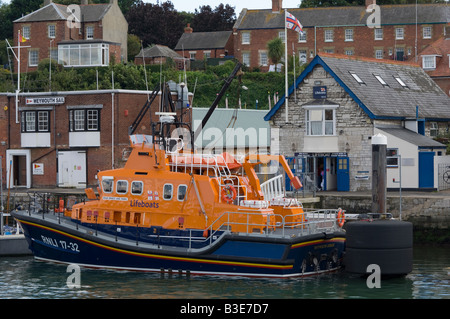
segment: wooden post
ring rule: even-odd
[[[378,213],[382,214],[386,213],[386,189],[387,185],[386,166],[386,157],[387,139],[385,135],[378,134],[372,137],[372,213]]]

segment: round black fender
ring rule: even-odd
[[[346,232],[346,249],[344,257],[345,270],[351,273],[364,274],[368,273],[367,267],[372,264],[380,266],[381,275],[405,275],[412,271],[413,231],[412,223],[394,220],[376,220],[374,221],[364,221],[348,222]]]
[[[366,221],[362,221],[348,222],[346,230],[346,247],[353,248],[378,249],[409,248],[411,248],[413,244],[413,228],[412,223],[395,220],[377,220],[372,222]]]

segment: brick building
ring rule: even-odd
[[[302,63],[309,63],[319,52],[360,56],[380,59],[405,60],[410,61],[416,57],[418,53],[444,35],[445,26],[449,24],[450,8],[447,4],[418,4],[417,9],[417,30],[416,26],[416,5],[380,5],[380,28],[369,28],[366,23],[373,11],[367,12],[365,6],[357,6],[310,8],[305,9],[295,8],[289,8],[288,12],[294,15],[303,26],[304,35],[291,30],[287,30],[288,54],[292,56],[292,43],[296,55]],[[276,37],[285,39],[284,28],[284,9],[282,9],[282,0],[272,0],[272,9],[257,10],[243,9],[238,18],[233,28],[235,57],[251,68],[259,68],[264,71],[268,70],[271,63],[267,53],[267,42]]]
[[[0,154],[3,158],[2,163],[4,185],[8,185],[9,178],[7,171],[11,173],[11,186],[26,187],[78,187],[83,188],[89,185],[96,185],[95,177],[97,170],[105,170],[122,166],[130,151],[128,130],[147,101],[149,91],[115,90],[100,90],[98,91],[83,91],[40,93],[21,93],[19,97],[19,110],[15,110],[15,94],[7,93],[0,93]],[[153,102],[150,109],[134,134],[151,134],[149,113],[152,113],[152,121],[159,120],[155,113],[159,110],[159,95]],[[171,92],[173,101],[177,101],[177,92]]]
[[[45,0],[43,7],[14,21],[14,45],[18,46],[18,33],[27,40],[21,43],[21,65],[20,69],[21,73],[36,70],[40,61],[50,57],[67,67],[108,66],[112,56],[117,63],[127,58],[127,42],[128,24],[120,9],[116,0],[111,0],[109,4],[88,4],[88,0],[81,1],[81,5],[71,7],[54,3],[50,0]],[[18,70],[16,60],[14,70]]]
[[[232,31],[201,32],[193,32],[193,27],[192,29],[189,24],[185,29],[185,33],[180,38],[174,50],[174,51],[188,59],[195,60],[202,60],[212,58],[222,58],[234,55],[234,47]]]
[[[296,80],[296,86],[292,85],[289,89],[288,111],[286,113],[285,96],[268,112],[265,118],[279,135],[277,146],[281,154],[290,157],[297,157],[295,172],[303,178],[303,184],[307,186],[314,180],[320,180],[320,168],[324,170],[324,184],[312,185],[326,190],[351,191],[371,190],[372,156],[371,137],[379,133],[387,136],[389,155],[388,160],[387,187],[395,189],[400,185],[393,182],[394,177],[398,182],[400,168],[402,172],[402,189],[436,189],[438,180],[437,173],[434,162],[435,157],[444,157],[447,147],[429,137],[449,133],[450,123],[450,99],[428,75],[417,64],[388,60],[383,60],[322,53],[313,60]]]
[[[147,65],[157,64],[157,65],[161,64],[165,64],[168,60],[172,60],[175,64],[177,69],[182,70],[184,69],[185,64],[189,62],[189,59],[186,59],[168,47],[163,45],[154,45],[146,48],[140,51],[138,55],[135,56],[134,63],[137,65],[141,65],[145,63]]]
[[[446,34],[428,46],[423,51],[419,53],[419,57],[418,62],[429,76],[438,84],[447,95],[450,95],[450,27],[446,27]]]

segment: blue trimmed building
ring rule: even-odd
[[[419,66],[395,61],[327,54],[321,54],[316,56],[289,89],[289,100],[287,113],[285,105],[285,96],[263,117],[279,135],[278,141],[273,141],[272,148],[278,148],[282,154],[296,158],[295,167],[297,173],[310,173],[309,179],[314,181],[314,186],[326,190],[350,191],[367,190],[371,189],[371,137],[378,133],[388,136],[388,188],[397,188],[401,169],[402,175],[402,189],[437,189],[437,178],[434,157],[445,155],[446,146],[436,141],[431,137],[448,134],[450,126],[450,99]],[[308,184],[305,176],[304,184]]]

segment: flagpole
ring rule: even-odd
[[[15,109],[16,115],[16,124],[20,123],[19,122],[18,117],[18,107],[19,101],[18,101],[20,89],[20,70],[21,54],[20,49],[21,37],[20,28],[18,31],[18,80],[16,94],[16,105]]]
[[[286,23],[287,13],[287,9],[285,9],[284,26],[285,24],[285,122],[288,122],[288,98],[289,100],[288,91],[288,56],[287,51],[288,53],[287,36],[287,27]]]

